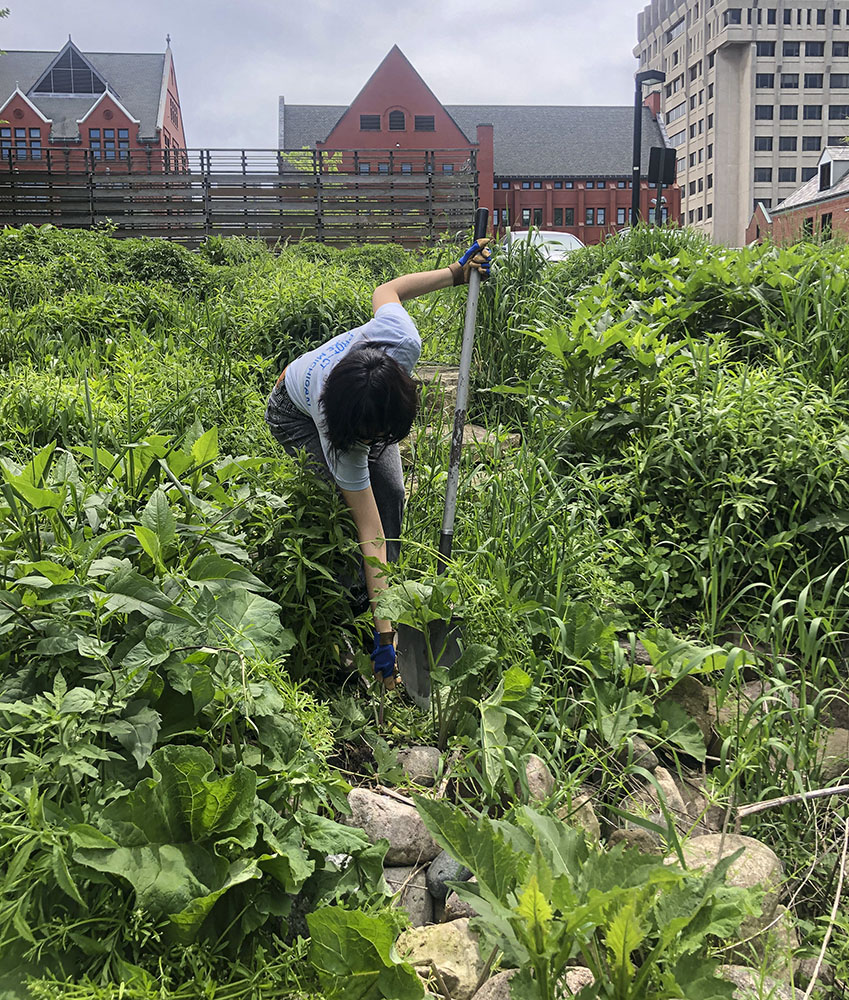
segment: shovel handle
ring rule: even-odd
[[[480,274],[473,268],[470,275],[458,380],[458,384],[446,492],[444,513],[439,545],[438,572],[444,572],[452,552],[453,534],[459,480],[460,460],[468,401],[469,379],[472,357],[475,322],[480,284]],[[474,228],[475,241],[484,237],[488,227],[489,212],[487,208],[478,208],[475,213]]]

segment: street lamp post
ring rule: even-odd
[[[656,70],[646,70],[635,75],[635,90],[633,144],[632,190],[631,223],[632,227],[636,227],[639,221],[640,207],[641,144],[642,130],[642,112],[643,102],[642,87],[648,83],[663,83],[666,79],[666,73]]]

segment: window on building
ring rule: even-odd
[[[697,105],[697,95],[693,94],[689,100],[689,106],[690,110],[694,110]]]
[[[832,44],[832,53],[833,57],[842,58],[849,57],[849,41],[834,41]]]
[[[605,189],[606,187],[606,181],[604,180],[601,180],[597,181],[596,186],[599,189]]]
[[[711,52],[708,57],[708,69],[713,68],[715,64],[715,52]]]
[[[540,181],[533,181],[533,189],[541,189],[542,187],[542,182]]]
[[[755,104],[755,120],[773,120],[774,114],[774,110],[772,105]]]
[[[797,148],[798,140],[798,136],[779,136],[779,145],[778,147],[780,151],[795,151]]]
[[[831,105],[829,108],[829,120],[842,120],[849,117],[849,105]]]
[[[502,209],[501,216],[502,225],[506,227],[509,223],[509,209],[506,207]]]
[[[704,189],[704,182],[703,178],[699,178],[698,181],[698,192],[701,193]]]
[[[754,183],[771,183],[773,172],[771,167],[756,167],[754,170]]]
[[[677,147],[683,144],[686,140],[686,130],[682,130],[676,133],[675,133],[669,137],[670,146]]]
[[[797,171],[795,167],[779,167],[778,172],[778,181],[781,183],[785,183],[796,182],[797,176]]]
[[[712,129],[714,125],[714,116],[711,112],[707,117],[707,126],[708,130]]]
[[[755,86],[759,89],[769,89],[774,88],[775,82],[775,75],[772,73],[757,73],[755,79]]]
[[[797,89],[799,85],[799,73],[782,73],[780,79],[780,85],[782,89]]]
[[[779,110],[780,114],[779,113],[780,120],[798,120],[798,105],[781,105]]]
[[[697,221],[701,222],[702,220],[703,222],[703,209],[700,205],[697,210]]]
[[[711,142],[707,147],[707,159],[709,160],[713,158],[713,145]]]
[[[360,131],[380,131],[381,128],[380,115],[372,114],[360,114]]]
[[[573,189],[574,187],[574,182],[572,181],[565,181],[563,186],[567,189]]]
[[[597,225],[602,226],[606,224],[606,210],[603,206],[596,209],[596,221]]]
[[[806,89],[822,89],[824,80],[824,74],[809,73],[804,74],[804,85]]]
[[[555,207],[553,211],[553,222],[554,226],[559,227],[563,227],[563,207]]]
[[[389,162],[378,162],[378,174],[389,174]],[[442,168],[444,169],[445,164]]]
[[[815,177],[818,171],[817,167],[802,167],[801,170],[801,179],[803,183]]]
[[[769,8],[767,11],[767,25],[776,25],[776,17],[777,13],[776,8]]]
[[[697,123],[690,124],[689,135],[691,139],[695,138],[697,134]]]
[[[442,163],[442,172],[447,174],[454,172],[454,163]]]
[[[499,227],[499,209],[494,209],[492,214],[493,228],[496,229]]]
[[[617,225],[624,225],[626,222],[626,208],[622,207],[617,207]]]
[[[574,227],[575,223],[574,208],[567,207],[564,211],[564,226],[569,227]]]
[[[756,55],[760,57],[775,57],[775,41],[756,41]]]
[[[101,129],[89,128],[89,146],[92,151],[93,159],[100,159],[102,151]]]
[[[773,136],[754,136],[754,151],[773,151]]]
[[[840,23],[840,10],[836,8],[833,12],[833,25],[838,26]]]
[[[695,216],[695,214],[694,210],[690,210],[688,214],[688,222],[689,224],[693,224]]]
[[[406,121],[405,112],[398,110],[394,110],[389,112],[389,131],[404,131],[406,127]]]
[[[358,165],[359,171],[357,171],[361,174],[370,174],[370,163],[360,161]]]
[[[820,151],[822,141],[820,136],[803,136],[802,141],[802,147],[803,151]]]
[[[803,120],[822,120],[822,105],[804,105],[803,110]]]
[[[708,86],[708,97],[709,99],[713,99],[714,95],[714,85],[715,84],[711,83]]]
[[[711,220],[713,213],[713,206],[710,202],[706,207],[706,217]]]
[[[822,239],[827,240],[832,238],[832,227],[833,217],[832,213],[823,213],[820,220],[821,226],[821,235]]]
[[[792,22],[792,10],[788,8],[783,11],[783,20],[785,25],[790,25]]]
[[[510,181],[501,181],[501,188],[509,190],[510,188]]]
[[[805,54],[809,57],[824,57],[825,43],[821,41],[807,41],[805,44]]]
[[[401,170],[402,174],[412,174],[412,163],[406,162],[401,162]]]
[[[814,221],[813,217],[808,217],[803,220],[801,230],[802,238],[811,238],[813,234],[813,225]]]
[[[415,131],[431,132],[435,131],[435,123],[433,115],[414,115],[414,127]]]
[[[688,193],[690,197],[696,194],[696,181],[694,180],[689,183]]]
[[[706,185],[708,190],[710,190],[713,186],[713,174],[708,174],[706,179],[707,183]]]
[[[816,10],[817,25],[825,25],[826,21],[825,17],[826,13],[824,8],[820,8]]]
[[[533,225],[537,227],[542,227],[542,220],[543,210],[540,206],[540,208],[533,208]]]
[[[696,166],[697,160],[697,155],[695,151],[689,155],[688,163],[690,167]]]
[[[626,181],[624,180],[619,180],[621,181],[617,181],[617,188],[620,189],[625,189],[626,187]]]
[[[69,47],[65,51],[49,70],[45,72],[33,88],[34,94],[81,95],[94,95],[103,93],[106,89],[105,82],[87,61],[73,48]]]
[[[849,88],[849,73],[832,73],[830,76],[830,86],[834,89],[845,89]]]
[[[590,180],[589,179],[586,183],[586,189],[594,189],[595,185],[594,181]]]
[[[819,171],[819,184],[820,190],[827,190],[831,185],[831,162],[820,164]]]
[[[739,8],[730,8],[724,12],[723,19],[723,26],[734,25],[738,25],[742,23],[742,10]]]
[[[523,225],[528,226],[530,225],[530,209],[522,209],[521,217]]]
[[[594,208],[585,208],[585,223],[588,227],[594,225]]]
[[[801,43],[797,41],[783,41],[782,51],[783,57],[798,57],[800,54]]]
[[[563,181],[554,181],[553,184],[554,189],[562,189],[563,185]]]
[[[530,181],[522,181],[521,184],[522,189],[529,190],[530,188]]]
[[[827,139],[827,145],[830,146],[838,145],[843,145],[844,143],[845,136],[841,135],[829,135]]]

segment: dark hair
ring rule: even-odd
[[[418,408],[418,385],[399,363],[377,346],[366,345],[355,349],[337,363],[327,377],[319,400],[332,447],[337,451],[348,451],[359,439],[387,444],[399,442],[408,435]]]

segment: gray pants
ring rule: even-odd
[[[371,485],[385,535],[388,563],[397,562],[400,554],[400,540],[405,498],[404,481],[398,444],[386,445],[374,445],[370,451],[368,462]],[[323,453],[315,424],[312,419],[297,408],[290,398],[285,388],[285,382],[281,381],[274,389],[268,401],[265,417],[272,434],[288,453],[294,455],[303,449],[312,457],[316,471],[332,482],[332,477]]]

